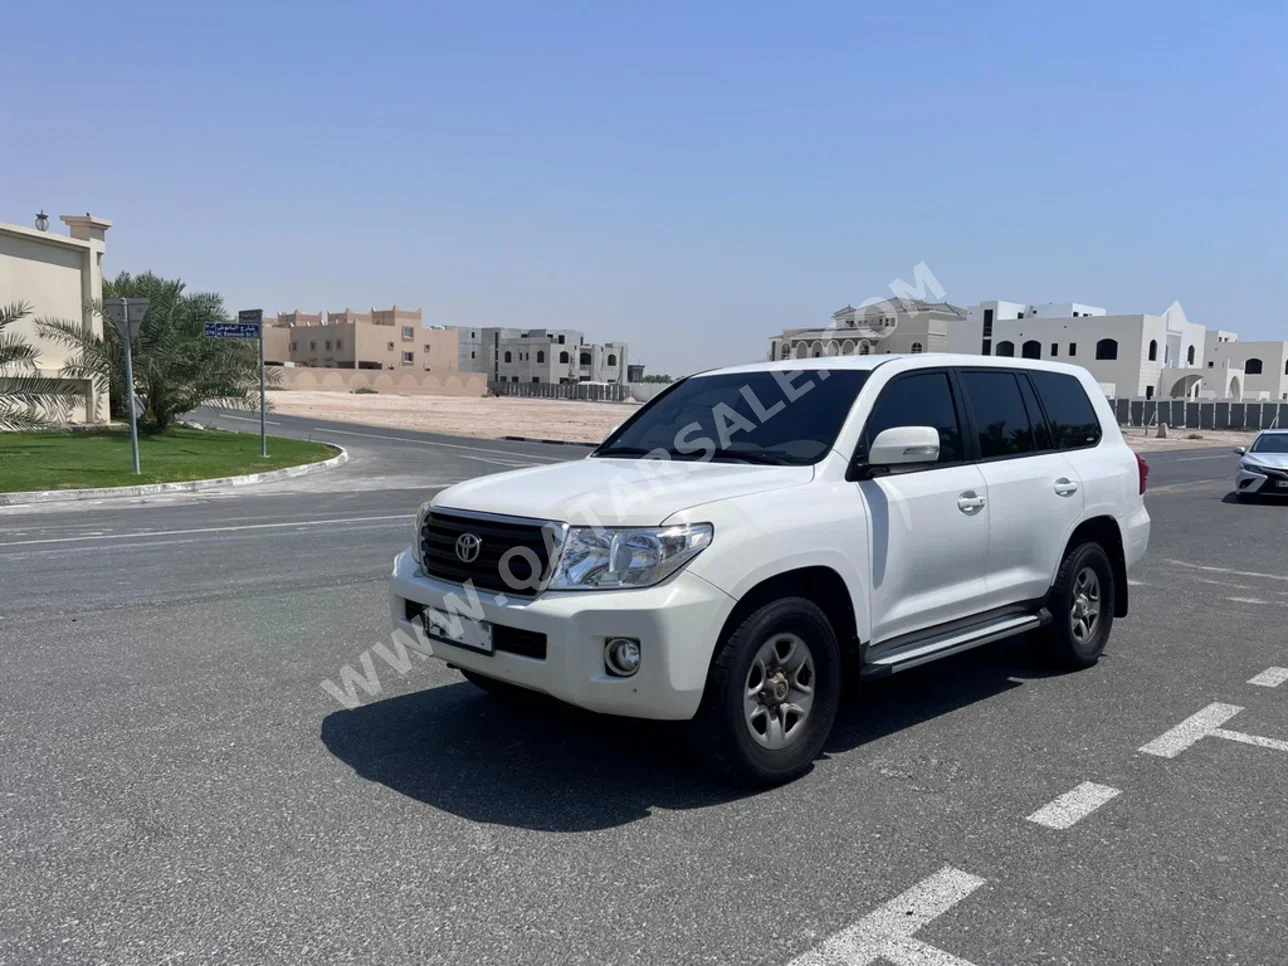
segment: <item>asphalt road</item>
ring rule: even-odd
[[[413,510],[434,487],[481,473],[582,455],[578,448],[477,441],[277,419],[273,431],[340,441],[354,456],[346,467],[285,484],[181,497],[11,509],[0,515],[0,670],[7,688],[0,710],[0,964],[75,963],[757,963],[889,962],[931,964],[1282,964],[1288,936],[1288,685],[1267,686],[1288,663],[1288,506],[1238,505],[1226,499],[1235,458],[1151,456],[1155,536],[1106,659],[1088,672],[1052,675],[1023,641],[1000,644],[869,686],[845,713],[816,769],[790,787],[749,795],[710,782],[690,767],[674,727],[602,718],[549,706],[509,709],[434,662],[414,661],[400,673],[377,653],[389,641],[384,578],[391,556],[407,542]],[[381,690],[346,709],[322,686],[365,661],[377,670]],[[1201,723],[1173,730],[1207,708],[1207,737]],[[1043,809],[1077,788],[1073,802]]]

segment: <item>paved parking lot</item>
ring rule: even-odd
[[[674,727],[597,717],[543,704],[525,712],[501,706],[446,669],[389,651],[384,576],[427,489],[481,473],[582,455],[577,449],[282,421],[275,431],[315,435],[351,448],[351,464],[294,484],[188,496],[6,511],[0,518],[0,664],[7,689],[0,711],[0,963],[678,963],[1119,964],[1283,964],[1288,935],[1288,644],[1288,506],[1239,505],[1227,498],[1235,457],[1213,453],[1152,456],[1153,544],[1105,659],[1089,672],[1052,674],[1021,641],[1006,642],[871,685],[847,711],[813,772],[789,787],[751,795],[709,782],[690,768]],[[348,668],[379,683],[374,694],[344,685]]]

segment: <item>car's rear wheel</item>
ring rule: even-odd
[[[1052,657],[1063,666],[1075,669],[1090,667],[1098,661],[1106,646],[1112,626],[1115,606],[1115,589],[1112,565],[1103,547],[1096,542],[1086,542],[1071,548],[1064,558],[1048,599],[1048,606],[1053,619],[1046,632],[1047,641]]]
[[[689,726],[696,754],[705,764],[728,779],[747,784],[770,785],[790,781],[807,771],[821,750],[835,720],[842,681],[840,655],[834,631],[822,610],[807,598],[791,597],[770,602],[751,613],[720,645],[711,666],[699,712]]]

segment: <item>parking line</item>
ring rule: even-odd
[[[1052,829],[1063,830],[1069,828],[1094,811],[1122,793],[1119,789],[1090,782],[1083,782],[1072,790],[1065,793],[1027,817],[1027,821]]]
[[[1288,581],[1288,575],[1248,571],[1204,565],[1193,564],[1186,561],[1171,559],[1165,559],[1166,563],[1175,566],[1208,572],[1223,573],[1236,576],[1255,577],[1283,581]]]
[[[1278,667],[1271,667],[1249,679],[1248,684],[1272,688],[1277,687],[1288,680],[1288,668]]]
[[[120,539],[132,539],[207,533],[213,533],[350,524],[381,521],[412,520],[415,515],[405,513],[393,515],[324,519],[210,527],[156,531],[130,531],[108,534],[99,533],[76,536],[4,542],[0,544],[0,552],[11,547]]]
[[[1229,459],[1232,457],[1225,454],[1217,454],[1219,455],[1203,456],[1197,457],[1177,458],[1175,462],[1194,461],[1220,459]]]
[[[1213,703],[1153,741],[1138,749],[1140,752],[1172,759],[1204,737],[1215,737],[1250,745],[1288,752],[1288,741],[1228,730],[1219,726],[1245,709],[1239,706]]]
[[[904,893],[885,903],[850,927],[833,935],[819,946],[792,960],[788,966],[867,966],[881,960],[905,966],[974,966],[970,962],[913,937],[914,933],[951,909],[984,884],[985,880],[948,865]]]

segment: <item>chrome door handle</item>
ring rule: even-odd
[[[1056,493],[1061,496],[1070,496],[1076,493],[1079,488],[1079,483],[1063,477],[1056,480],[1054,484],[1054,488]]]
[[[978,495],[973,491],[967,491],[959,496],[957,503],[958,508],[962,511],[968,513],[983,508],[986,504],[986,498]]]

